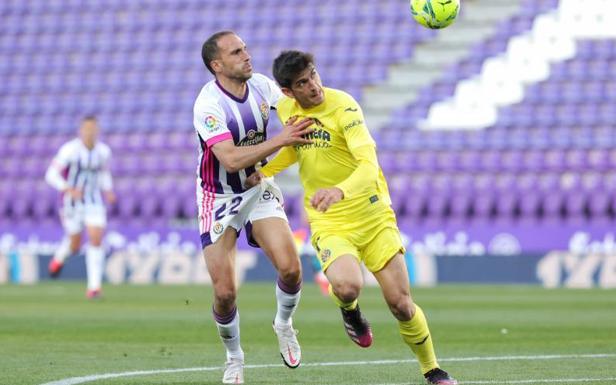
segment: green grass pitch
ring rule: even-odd
[[[40,384],[87,375],[139,371],[190,368],[204,368],[200,370],[101,379],[87,383],[116,385],[123,384],[220,384],[225,351],[217,336],[210,311],[211,287],[189,286],[106,286],[103,301],[90,302],[85,299],[83,283],[60,282],[28,286],[0,286],[0,385]],[[525,286],[440,286],[435,288],[413,290],[414,298],[426,312],[441,365],[464,384],[616,384],[616,290],[550,290]],[[246,358],[246,384],[337,384],[344,385],[421,384],[423,380],[408,348],[398,334],[397,325],[385,305],[378,288],[365,288],[359,301],[373,328],[375,344],[366,350],[356,347],[344,333],[339,312],[329,298],[322,297],[314,285],[305,285],[299,310],[294,317],[303,351],[303,364],[296,370],[287,369],[281,362],[271,324],[275,310],[274,283],[252,283],[241,286],[239,297],[242,343]]]

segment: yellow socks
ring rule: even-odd
[[[357,299],[349,303],[342,302],[334,293],[331,284],[330,284],[328,288],[328,291],[330,296],[334,301],[337,305],[339,307],[345,310],[354,310],[357,306],[358,303]]]
[[[422,374],[424,374],[433,369],[439,367],[435,354],[431,337],[426,318],[421,308],[415,303],[415,313],[413,317],[410,321],[399,321],[399,331],[405,343],[409,346],[416,356],[418,360]],[[331,285],[329,285],[329,295],[339,307],[345,310],[354,310],[359,302],[355,300],[349,303],[342,302],[334,293]]]
[[[405,342],[415,354],[418,360],[421,370],[423,374],[439,366],[435,354],[426,318],[421,308],[415,303],[416,312],[410,321],[399,321],[399,330],[402,337]]]

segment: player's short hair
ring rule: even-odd
[[[215,74],[210,64],[213,59],[214,61],[217,57],[219,52],[218,41],[222,37],[231,34],[235,34],[233,31],[225,30],[217,32],[212,35],[203,43],[201,53],[203,62],[211,74]]]
[[[293,82],[301,72],[310,66],[315,64],[314,57],[311,53],[294,50],[287,50],[289,51],[284,51],[274,60],[272,73],[275,79],[281,87],[290,88]]]
[[[97,117],[95,115],[91,114],[86,114],[88,115],[84,115],[81,120],[82,122],[89,121],[97,121]]]

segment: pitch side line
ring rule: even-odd
[[[539,379],[517,380],[509,380],[487,381],[461,381],[461,385],[474,384],[484,385],[489,384],[527,384],[550,383],[574,383],[597,382],[611,382],[616,381],[616,377],[612,377],[610,378],[582,378],[560,379]],[[408,385],[408,383],[388,383],[386,384],[370,384],[373,385]],[[424,385],[423,384],[415,384],[418,385]]]
[[[524,380],[498,381],[464,381],[463,384],[525,384],[548,383],[573,383],[596,382],[609,382],[616,381],[616,377],[612,377],[610,378],[583,378],[561,379],[546,379]]]
[[[135,371],[115,373],[97,374],[79,377],[68,378],[42,384],[40,385],[76,385],[106,379],[157,374],[166,374],[187,372],[208,371],[222,371],[223,367],[201,367],[174,369],[168,369]],[[507,360],[511,361],[530,360],[578,359],[591,359],[612,358],[616,357],[616,354],[571,354],[569,355],[545,355],[523,356],[499,356],[477,357],[455,357],[438,359],[442,362],[465,362],[488,361],[500,361]],[[409,359],[405,360],[386,360],[364,361],[353,361],[331,362],[309,363],[302,364],[303,367],[351,366],[360,365],[387,365],[405,363],[418,362],[414,359]],[[557,379],[535,380],[503,381],[463,381],[462,384],[531,384],[536,382],[545,383],[572,382],[612,381],[616,378],[612,378],[592,379],[585,378],[581,379]],[[245,365],[244,369],[256,369],[280,367],[280,363],[275,364],[265,364]],[[402,385],[400,384],[380,384],[383,385]]]

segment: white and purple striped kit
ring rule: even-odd
[[[73,199],[69,194],[64,194],[63,199],[64,208],[80,206],[104,206],[100,190],[111,190],[112,186],[109,165],[112,150],[105,144],[99,141],[91,150],[87,148],[79,138],[75,138],[62,146],[55,157],[46,177],[48,182],[54,187],[61,191],[67,187],[80,189],[83,193],[82,199],[78,200]]]
[[[240,99],[230,94],[215,80],[208,82],[202,89],[194,104],[194,125],[199,141],[199,166],[197,170],[197,202],[199,209],[201,234],[208,233],[215,224],[216,216],[211,215],[217,202],[228,201],[229,198],[241,195],[248,190],[244,186],[247,177],[255,171],[255,165],[236,172],[228,172],[214,154],[211,147],[219,142],[231,139],[236,146],[256,145],[266,140],[266,131],[271,109],[275,107],[282,94],[279,88],[272,80],[261,74],[254,74],[247,82],[246,94]],[[267,162],[261,161],[262,166]]]

